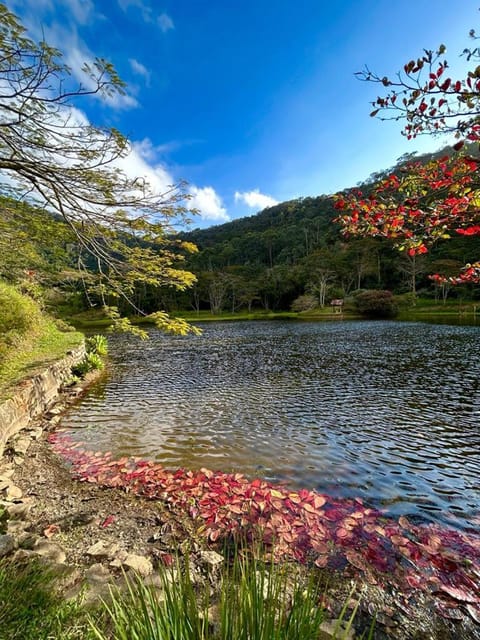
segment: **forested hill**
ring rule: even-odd
[[[447,242],[440,242],[427,255],[411,257],[396,250],[391,240],[366,238],[344,238],[334,220],[338,215],[331,196],[303,197],[270,207],[255,215],[206,229],[197,229],[181,236],[198,246],[199,252],[188,259],[187,265],[198,277],[197,285],[183,294],[160,292],[154,299],[145,300],[146,305],[161,304],[169,309],[207,309],[214,313],[243,309],[262,308],[266,310],[287,310],[299,297],[306,296],[321,306],[338,297],[343,298],[360,289],[386,289],[398,294],[409,293],[435,298],[450,296],[476,296],[476,288],[449,290],[448,286],[436,286],[428,277],[430,273],[455,274],[465,264],[475,259],[480,249],[480,240],[476,238],[455,237]],[[374,183],[392,171],[400,171],[410,156],[404,156],[391,171],[374,174],[362,187],[366,193]],[[447,152],[443,150],[436,154],[414,158],[423,163]]]
[[[339,239],[339,228],[332,222],[338,213],[334,210],[332,198],[324,196],[293,199],[268,208],[255,215],[238,219],[231,222],[205,229],[192,231],[185,236],[200,248],[200,254],[195,261],[198,266],[207,269],[236,265],[264,265],[270,268],[277,264],[295,264],[316,248],[332,244]]]

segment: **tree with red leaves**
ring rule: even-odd
[[[411,256],[426,253],[431,245],[440,239],[447,239],[453,234],[468,236],[480,235],[480,187],[479,158],[468,152],[460,152],[466,141],[473,143],[480,142],[480,65],[476,65],[461,79],[451,78],[448,73],[448,62],[444,58],[445,46],[441,45],[437,51],[425,50],[423,57],[407,62],[394,79],[377,75],[367,68],[355,75],[361,80],[379,83],[388,89],[387,95],[378,98],[372,104],[374,108],[370,115],[385,119],[406,120],[402,134],[411,139],[421,134],[453,133],[458,140],[454,147],[454,154],[425,164],[413,162],[377,183],[367,196],[360,190],[336,195],[336,207],[344,212],[339,219],[345,234],[380,236],[393,239],[399,248],[407,251]],[[448,278],[451,283],[480,283],[480,260],[464,267],[459,275]],[[480,47],[463,51],[467,60],[477,64],[480,60]],[[447,279],[437,275],[432,277],[441,283]],[[473,29],[469,36],[476,38]]]

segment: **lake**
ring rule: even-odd
[[[339,497],[358,497],[392,516],[407,515],[419,522],[437,522],[463,529],[478,529],[480,494],[480,333],[477,327],[382,321],[315,322],[269,321],[203,324],[203,336],[171,337],[151,329],[149,341],[142,343],[132,336],[111,336],[109,373],[91,387],[85,398],[66,413],[61,426],[71,429],[75,438],[87,442],[89,448],[156,459],[168,468],[189,467],[243,472],[251,478],[260,477],[296,488],[312,488]]]

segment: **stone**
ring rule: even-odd
[[[224,557],[218,553],[214,551],[210,550],[202,550],[200,553],[200,557],[203,563],[207,564],[213,567],[219,566],[224,563]]]
[[[33,546],[33,550],[36,554],[41,556],[55,563],[59,564],[63,564],[66,560],[66,555],[63,549],[57,544],[40,538]]]
[[[23,562],[23,561],[31,559],[34,554],[33,552],[28,550],[23,549],[19,549],[12,555],[12,560],[14,563],[19,562]]]
[[[30,500],[25,500],[18,503],[13,503],[9,504],[6,508],[10,519],[15,520],[21,520],[25,518],[29,513],[31,509],[31,505]]]
[[[142,576],[147,576],[153,573],[153,567],[152,563],[149,559],[144,556],[133,554],[128,554],[124,561],[123,560],[123,565],[128,567],[137,573]]]
[[[37,542],[37,541],[41,539],[39,535],[29,532],[25,531],[18,536],[18,543],[21,548],[27,550],[32,550]]]
[[[95,564],[90,566],[85,574],[86,581],[90,584],[97,583],[104,583],[108,581],[112,576],[109,570],[105,566],[100,563]]]
[[[346,632],[347,622],[340,619],[331,619],[333,620],[324,621],[321,625],[318,640],[337,640],[339,637],[343,640],[355,640],[354,630],[351,628]]]
[[[11,501],[21,499],[23,495],[23,493],[21,489],[15,485],[12,484],[7,487],[5,492],[6,496],[6,499]]]
[[[16,542],[13,536],[7,534],[0,535],[0,558],[8,555],[15,550],[16,546]]]
[[[115,543],[111,543],[103,541],[99,541],[92,546],[85,552],[89,555],[100,558],[112,558],[118,553],[120,549],[119,545]]]
[[[31,436],[33,440],[39,440],[43,433],[43,427],[39,427],[31,431]]]
[[[31,523],[25,521],[19,520],[9,520],[7,523],[7,533],[17,538],[29,527]]]
[[[25,455],[27,451],[30,446],[31,442],[30,438],[26,437],[21,437],[16,440],[13,445],[13,449],[16,455]]]

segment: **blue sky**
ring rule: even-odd
[[[328,193],[356,184],[378,170],[388,168],[405,152],[434,150],[441,142],[425,137],[409,142],[400,135],[401,124],[369,118],[370,102],[376,98],[380,87],[354,79],[354,73],[366,65],[380,74],[391,75],[424,49],[446,44],[448,61],[460,71],[466,64],[459,54],[469,44],[468,31],[479,24],[478,0],[405,0],[396,3],[391,0],[296,0],[38,0],[6,0],[7,6],[17,13],[34,37],[44,32],[46,41],[60,48],[75,77],[79,76],[82,63],[97,55],[111,60],[128,86],[126,95],[104,104],[95,98],[84,99],[76,105],[92,124],[115,126],[131,139],[135,150],[128,163],[128,171],[150,177],[159,186],[181,179],[188,180],[193,205],[202,211],[193,226],[207,226],[254,213],[273,202]]]

